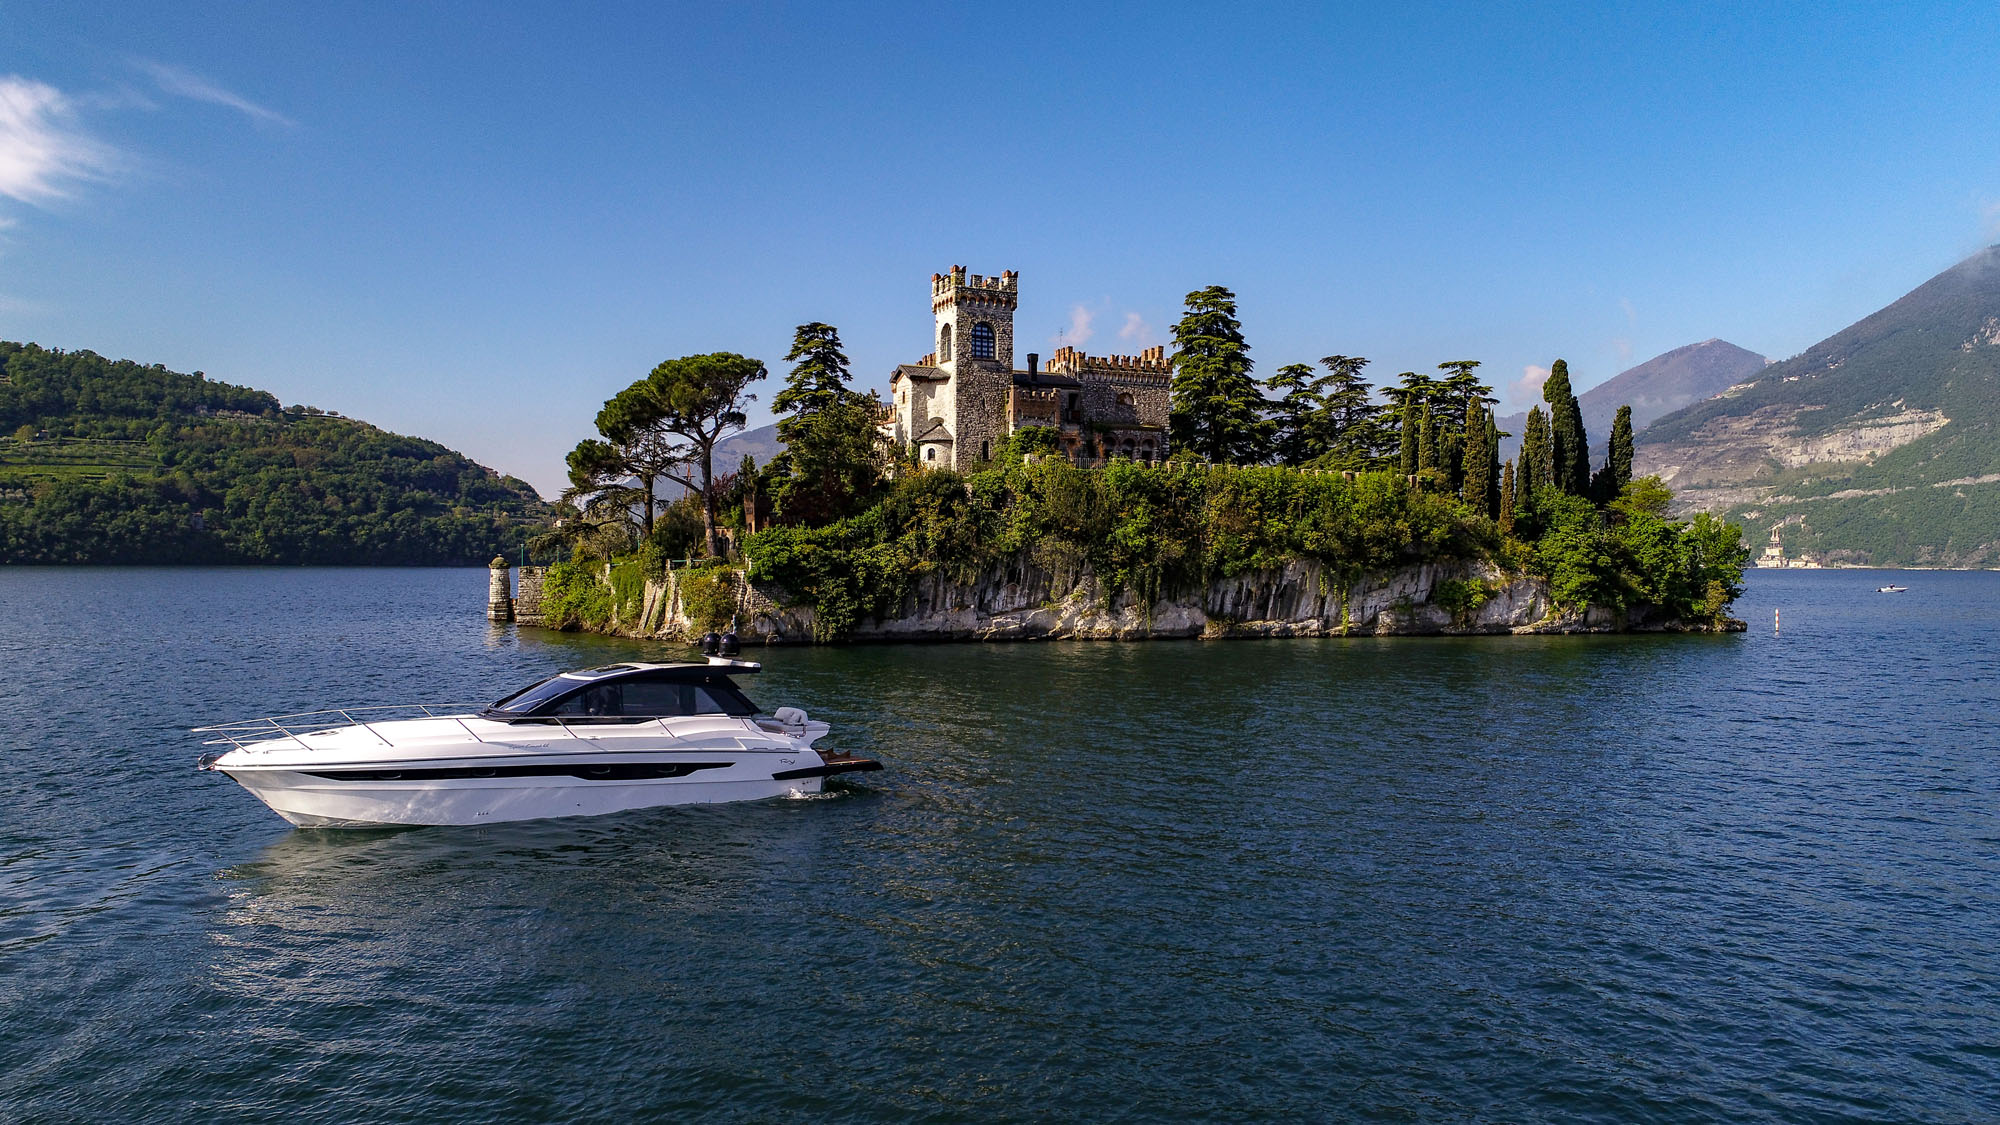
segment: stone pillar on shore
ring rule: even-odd
[[[502,556],[496,556],[489,564],[489,592],[488,615],[490,622],[508,622],[514,620],[514,606],[511,588],[511,576],[508,561]]]
[[[523,565],[519,571],[517,595],[514,600],[514,619],[517,624],[541,626],[544,622],[541,606],[542,582],[547,568]]]

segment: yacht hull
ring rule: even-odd
[[[359,827],[464,825],[603,814],[671,805],[720,803],[821,793],[823,777],[722,779],[684,778],[625,781],[589,781],[570,778],[518,778],[464,779],[445,784],[433,781],[338,781],[298,772],[270,770],[223,770],[287,821],[299,827]]]

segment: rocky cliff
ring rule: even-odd
[[[1089,571],[1063,575],[1018,558],[965,584],[934,577],[921,581],[893,617],[866,620],[847,637],[852,641],[1017,641],[1066,639],[1133,640],[1200,638],[1577,633],[1625,631],[1706,631],[1706,624],[1664,619],[1644,608],[1621,613],[1601,607],[1578,613],[1554,612],[1544,581],[1505,573],[1486,562],[1429,563],[1343,583],[1319,564],[1307,561],[1211,582],[1204,589],[1148,600],[1129,590],[1111,595]],[[792,604],[783,590],[738,578],[740,614],[737,630],[746,644],[809,643],[814,636],[812,607]],[[695,632],[683,611],[675,574],[651,584],[630,619],[615,618],[607,631],[626,636],[683,637]]]

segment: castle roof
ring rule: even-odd
[[[948,378],[947,374],[938,367],[918,364],[899,364],[892,374],[892,384],[896,379],[905,377],[915,380],[942,381]]]
[[[930,425],[923,430],[914,440],[919,443],[940,443],[951,444],[953,440],[951,434],[940,419],[932,419]]]

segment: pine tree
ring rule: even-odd
[[[1261,416],[1265,402],[1250,374],[1253,364],[1237,319],[1234,293],[1219,285],[1187,294],[1185,315],[1173,328],[1176,349],[1171,393],[1170,430],[1173,447],[1189,451],[1208,461],[1226,463],[1262,460],[1268,450],[1269,423]]]
[[[1322,435],[1328,452],[1336,455],[1340,467],[1357,469],[1371,466],[1379,439],[1376,427],[1377,412],[1371,400],[1371,386],[1360,376],[1369,361],[1365,357],[1333,355],[1322,358],[1320,362],[1329,372],[1317,382],[1320,407],[1324,420],[1314,431]]]
[[[1313,380],[1314,368],[1306,364],[1291,364],[1282,367],[1263,384],[1278,395],[1270,420],[1273,424],[1272,446],[1280,464],[1299,465],[1325,452],[1322,430],[1323,403]]]
[[[813,322],[796,327],[793,345],[784,360],[796,364],[773,403],[774,413],[793,416],[778,420],[778,435],[787,445],[793,440],[787,429],[798,427],[798,417],[815,414],[845,400],[851,393],[846,386],[850,377],[849,363],[843,352],[837,329],[825,323]]]
[[[1550,445],[1554,485],[1562,491],[1572,495],[1588,495],[1590,488],[1589,453],[1578,401],[1571,388],[1566,361],[1557,358],[1551,366],[1549,375],[1543,386],[1544,399],[1550,406]]]
[[[1515,462],[1510,459],[1504,465],[1501,476],[1499,499],[1498,519],[1500,530],[1505,534],[1512,534],[1516,501],[1516,481]]]
[[[766,469],[773,482],[772,497],[779,518],[789,523],[820,524],[848,515],[873,487],[880,473],[876,461],[873,399],[848,389],[849,365],[834,326],[815,322],[798,326],[786,361],[797,363],[772,405],[780,414],[776,431],[786,447]]]

